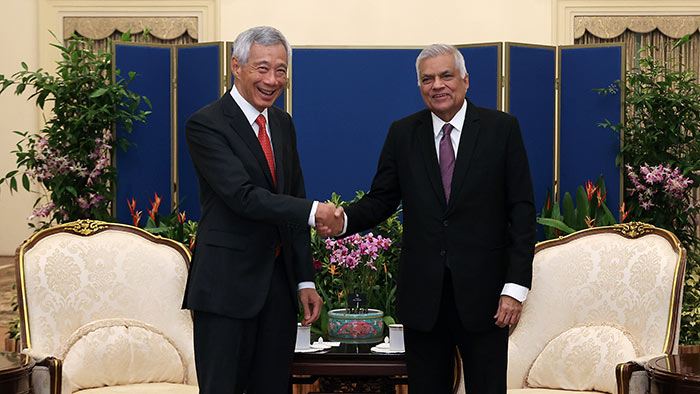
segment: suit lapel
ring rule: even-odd
[[[261,146],[250,124],[240,108],[233,99],[228,91],[222,99],[223,101],[223,111],[225,116],[229,118],[229,123],[231,127],[240,137],[245,143],[253,154],[256,160],[261,167],[271,189],[274,189],[274,184],[268,164]]]
[[[470,102],[468,102],[464,124],[462,129],[451,187],[451,191],[450,202],[448,206],[448,213],[455,207],[455,201],[459,200],[458,196],[465,181],[468,170],[473,154],[480,129],[480,120],[475,105]]]
[[[417,128],[418,140],[418,146],[420,146],[422,151],[423,159],[431,186],[443,208],[446,206],[445,196],[437,155],[435,148],[435,138],[433,130],[431,116],[429,111],[425,111],[425,116],[423,116]]]
[[[268,111],[268,117],[270,125],[270,130],[274,154],[277,183],[277,193],[283,193],[284,189],[284,147],[286,143],[285,138],[285,134],[282,128],[279,117],[271,107]]]

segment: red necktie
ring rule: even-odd
[[[275,187],[277,187],[276,174],[275,168],[274,157],[271,146],[270,140],[267,134],[265,117],[261,113],[255,120],[259,127],[258,138],[260,143],[268,164],[273,180]]]
[[[270,140],[267,134],[265,117],[261,113],[255,120],[259,127],[258,135],[258,139],[260,143],[267,161],[273,180],[276,189],[277,186],[276,175],[275,169],[274,158],[271,146]],[[280,244],[277,244],[275,252],[275,259],[280,255]]]

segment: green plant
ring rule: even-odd
[[[684,293],[680,340],[682,344],[700,344],[700,325],[697,320],[700,315],[700,256],[698,252],[697,220],[698,202],[694,199],[691,185],[697,186],[700,179],[700,88],[696,74],[685,66],[677,59],[672,58],[665,62],[654,59],[653,53],[659,49],[647,46],[639,51],[639,66],[626,72],[625,91],[626,118],[623,124],[614,125],[607,120],[600,125],[621,133],[624,142],[617,162],[626,164],[627,177],[625,186],[630,193],[624,198],[629,207],[631,220],[646,222],[673,232],[687,249],[688,255]],[[665,184],[670,177],[684,183],[677,193],[667,193]],[[620,89],[621,81],[614,85],[598,91],[603,94]],[[687,35],[674,44],[674,49],[691,39]],[[650,190],[641,189],[640,185]]]
[[[147,209],[148,215],[147,221],[143,229],[153,234],[174,240],[184,244],[191,249],[193,248],[198,226],[199,223],[186,219],[186,212],[179,212],[177,207],[171,211],[168,215],[163,216],[159,213],[159,209],[162,199],[157,193],[154,193],[154,199],[151,203],[151,208]],[[131,200],[127,200],[127,202],[132,219],[132,224],[137,227],[141,226],[142,211],[136,211],[136,201],[133,197]]]
[[[43,70],[30,71],[26,63],[22,62],[22,69],[8,78],[0,74],[0,94],[14,84],[16,94],[22,94],[28,87],[35,90],[29,99],[34,98],[38,107],[52,112],[39,133],[13,131],[23,137],[12,152],[16,157],[16,168],[0,179],[0,184],[7,181],[11,192],[18,190],[18,178],[26,190],[30,190],[32,178],[43,190],[34,205],[35,209],[30,219],[39,218],[41,229],[51,225],[84,218],[112,220],[110,205],[114,197],[116,184],[116,170],[111,161],[112,148],[116,144],[125,149],[128,143],[125,139],[116,139],[112,132],[115,125],[120,124],[126,132],[131,132],[134,122],[144,122],[149,112],[139,108],[142,99],[150,108],[147,98],[129,91],[126,86],[136,77],[132,71],[123,79],[119,70],[112,72],[112,53],[92,52],[93,42],[74,36],[67,46],[50,44],[61,52],[61,60],[57,62],[55,75]]]
[[[396,298],[398,266],[403,229],[399,216],[401,208],[370,232],[363,235],[353,235],[339,239],[322,239],[312,228],[312,252],[314,260],[316,289],[324,302],[320,319],[312,326],[312,330],[319,334],[327,333],[328,320],[327,314],[330,309],[346,308],[355,313],[364,308],[381,309],[384,313],[384,325],[396,323]],[[363,196],[365,192],[359,191],[351,202],[342,201],[340,196],[334,193],[329,201],[338,206],[345,206],[358,200]],[[348,294],[362,293],[365,303],[361,307],[348,302]]]
[[[561,205],[552,202],[551,191],[547,190],[546,198],[541,217],[537,217],[537,222],[543,226],[546,239],[551,239],[580,230],[593,227],[611,225],[617,223],[613,215],[606,205],[607,191],[603,175],[600,175],[596,182],[587,181],[585,185],[578,187],[576,195],[576,207],[569,191],[565,192]],[[621,221],[625,220],[628,212],[623,205],[620,209]]]

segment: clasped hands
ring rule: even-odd
[[[331,203],[319,203],[315,215],[316,230],[319,236],[324,237],[334,236],[339,234],[343,231],[344,223],[344,211],[342,207],[335,207],[335,205]]]

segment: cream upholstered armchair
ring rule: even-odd
[[[539,243],[535,249],[532,289],[524,305],[521,320],[509,336],[508,394],[542,394],[594,392],[646,394],[649,382],[642,365],[652,357],[670,353],[677,347],[683,279],[685,268],[685,251],[676,237],[669,232],[640,222],[583,230],[559,239]]]
[[[23,351],[38,360],[32,376],[34,392],[57,394],[160,393],[189,394],[198,393],[194,363],[192,321],[189,311],[180,310],[190,257],[189,251],[179,243],[157,237],[132,226],[92,221],[79,221],[54,227],[37,233],[18,248],[16,257],[21,330]]]

